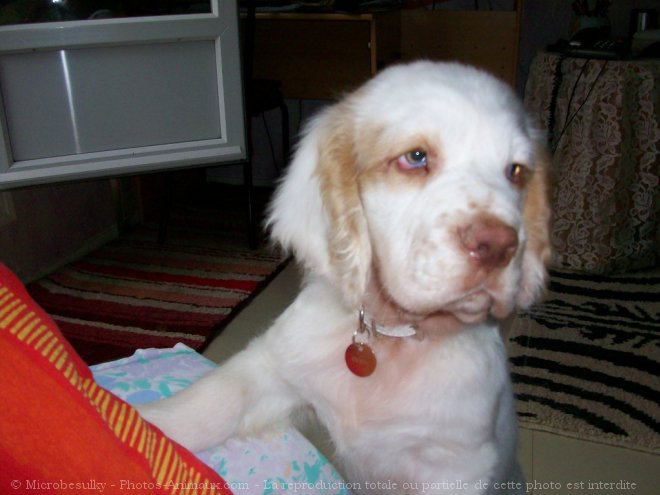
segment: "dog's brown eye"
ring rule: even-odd
[[[513,163],[508,165],[506,169],[506,176],[509,181],[515,186],[520,187],[524,185],[526,179],[527,171],[525,166],[517,163]]]
[[[427,155],[424,151],[417,149],[408,152],[400,156],[397,160],[398,167],[402,170],[413,170],[427,167]]]

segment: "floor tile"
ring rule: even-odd
[[[534,432],[533,447],[533,478],[529,479],[534,495],[567,495],[580,493],[622,495],[626,494],[643,495],[657,495],[660,491],[660,456],[636,451],[578,440],[543,432]]]

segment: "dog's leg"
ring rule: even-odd
[[[250,346],[216,369],[207,374],[188,388],[167,399],[137,406],[141,416],[157,426],[167,435],[193,452],[199,452],[218,445],[231,436],[248,434],[285,419],[299,404],[297,396],[286,382],[279,378],[274,357],[269,351],[266,341],[263,337],[252,342]]]

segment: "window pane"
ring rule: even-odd
[[[126,1],[118,0],[12,0],[0,2],[0,25],[81,20],[89,20],[113,18],[211,13],[211,0],[130,0]]]

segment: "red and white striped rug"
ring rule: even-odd
[[[156,225],[142,226],[84,257],[29,285],[29,293],[55,320],[63,333],[86,362],[93,364],[131,355],[137,348],[170,347],[179,342],[201,351],[246,301],[264,287],[284,264],[281,256],[266,249],[249,250],[242,228],[222,222],[219,212],[189,209],[173,213],[166,243],[158,244]]]

